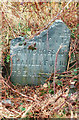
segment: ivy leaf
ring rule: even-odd
[[[72,38],[75,38],[75,36],[73,32],[71,35]]]
[[[72,75],[77,75],[77,69],[74,69],[74,72],[72,72]]]
[[[79,39],[79,35],[77,35],[78,40]]]
[[[73,31],[77,30],[77,28],[76,27],[72,29]]]
[[[31,31],[31,29],[29,28],[26,30]]]
[[[7,64],[10,60],[10,55],[7,55]]]
[[[54,94],[54,91],[51,89],[49,89],[49,93],[52,94]]]
[[[22,46],[23,44],[23,42],[21,42],[20,41],[19,46]]]
[[[31,115],[32,115],[32,112],[28,113]]]
[[[71,94],[71,93],[69,93],[68,95],[70,98]]]
[[[74,69],[74,72],[78,71],[76,70],[78,69]]]
[[[4,42],[1,42],[1,45],[4,45]]]
[[[62,81],[58,80],[57,83],[57,85],[61,86],[60,85],[62,86]]]
[[[24,111],[27,109],[23,107],[22,108],[21,110]]]
[[[20,23],[19,24],[19,29],[22,27]]]
[[[48,88],[50,88],[50,83],[48,81]]]
[[[4,63],[6,61],[4,58]]]
[[[77,81],[77,79],[74,79],[74,81]]]
[[[19,46],[22,46],[24,44],[20,43],[19,42]]]
[[[23,105],[23,103],[20,103],[20,105]]]
[[[11,27],[9,27],[9,30],[11,30]]]
[[[77,25],[78,28],[79,24],[79,22]]]
[[[24,31],[29,32],[27,31],[31,31],[31,28],[25,28]]]
[[[64,114],[66,114],[65,108],[63,111]]]

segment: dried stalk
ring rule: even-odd
[[[62,10],[50,21],[46,26],[35,34],[32,36],[34,37],[39,34],[41,33],[39,32],[41,32],[46,29],[47,29],[50,24],[55,20],[58,18],[65,8],[69,5],[72,0],[70,0]],[[73,6],[73,5],[72,4],[72,6]],[[67,11],[66,10],[66,12],[67,12]],[[29,40],[30,40],[30,39],[29,38]]]
[[[44,30],[48,28],[48,26],[60,16],[61,16],[61,14],[65,8],[69,5],[72,0],[70,0],[67,4],[55,17],[43,28],[36,33],[31,37],[29,38],[28,41],[30,40],[34,37],[39,34]],[[69,10],[74,4],[68,9]],[[28,7],[30,6],[26,6],[30,9],[32,9]],[[27,41],[27,40],[25,40],[26,43]],[[67,11],[66,10],[66,12],[67,12]],[[15,47],[16,47],[16,46],[15,45]]]
[[[61,44],[56,54],[55,62],[54,71],[54,77],[53,81],[54,93],[55,95],[55,80],[56,72],[57,60],[59,52],[62,47]]]
[[[13,29],[10,23],[10,21],[8,21],[5,15],[5,10],[2,10],[2,15],[11,29],[12,32],[14,36],[15,38],[16,36],[15,34],[12,30]]]
[[[11,58],[11,70],[9,78],[8,76],[8,80],[9,82],[12,72],[13,65],[12,58],[14,56],[16,55],[12,55]]]
[[[2,82],[6,84],[8,88],[10,88],[13,92],[17,93],[23,97],[27,98],[34,101],[38,101],[36,100],[31,97],[29,97],[15,90],[10,86],[8,85],[6,81],[5,82],[3,78],[2,81]]]
[[[47,51],[49,49],[49,45],[48,36],[48,29],[47,31]]]
[[[77,62],[72,66],[68,69],[68,70],[72,69],[76,64],[77,66]]]
[[[26,111],[25,111],[21,117],[22,118],[24,118],[28,115],[26,115],[30,110],[32,108],[32,104],[31,107],[30,105]]]

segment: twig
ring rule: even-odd
[[[72,78],[71,79],[71,80],[76,79],[78,79],[79,75],[79,74],[77,75]]]
[[[48,36],[48,29],[47,31],[47,51],[49,49],[49,45]]]
[[[4,67],[6,71],[6,75],[9,75],[7,68],[4,62],[4,58],[2,58],[1,62],[3,67]]]
[[[60,106],[58,109],[54,109],[53,111],[55,112],[59,110],[66,102],[66,99]]]
[[[67,98],[60,106],[58,109],[54,109],[54,112],[58,111],[67,101],[68,98],[68,101],[70,99],[71,99],[72,96],[76,94],[75,92],[74,94],[72,94],[69,98],[66,97],[62,95],[62,97]]]
[[[11,83],[10,78],[12,74],[12,70],[13,66],[12,57],[16,55],[14,54],[15,55],[11,55],[11,70],[10,74],[8,78],[8,81],[6,78],[7,82],[9,82],[13,87],[15,86]]]
[[[72,69],[77,63],[77,62],[72,66],[68,69],[68,70]]]
[[[57,19],[57,18],[63,11],[70,3],[72,0],[70,0],[64,8],[52,19],[48,24],[49,25],[47,25],[42,29],[36,33],[33,37],[34,37],[42,31],[48,28],[48,27],[53,21]]]
[[[15,34],[12,30],[13,29],[10,23],[10,21],[8,21],[6,17],[4,12],[5,12],[4,8],[2,11],[2,15],[6,21],[9,26],[10,28],[11,26],[11,30],[13,34],[15,38],[16,36]]]
[[[67,6],[68,8],[68,6],[72,0],[70,0],[62,10],[58,13],[56,17],[55,17],[50,21],[46,27],[46,28],[58,17],[63,11]]]
[[[67,68],[67,72],[69,70],[69,66],[71,58],[71,54],[75,51],[75,47],[71,52],[71,50],[70,48],[69,54],[69,58]]]
[[[39,13],[38,9],[37,12],[34,7],[31,8],[33,8],[35,13],[37,14],[38,18],[40,18],[41,23],[44,25],[42,18],[41,20],[42,17]],[[36,2],[35,3],[36,5]]]
[[[17,93],[23,97],[30,99],[34,101],[38,101],[36,100],[31,97],[29,97],[15,90],[10,86],[6,83],[8,82],[3,81],[5,80],[3,78],[2,80],[8,87],[9,88],[14,92]]]
[[[68,59],[67,72],[69,70],[70,59],[71,59],[71,49],[70,49],[70,51],[69,51],[69,60]],[[71,48],[71,47],[70,47]]]
[[[8,80],[9,82],[12,72],[13,66],[12,57],[16,55],[11,55],[11,70],[9,78],[8,76]]]
[[[28,108],[23,114],[21,118],[25,118],[26,116],[26,115],[32,107],[32,105],[28,107]]]
[[[55,78],[56,72],[57,60],[59,52],[62,47],[62,46],[61,44],[56,54],[55,64],[54,69],[54,80],[53,81],[54,93],[55,95]]]
[[[41,33],[39,32],[41,32],[46,29],[47,29],[50,24],[55,20],[58,18],[65,8],[69,5],[72,0],[70,0],[64,8],[51,20],[45,27],[38,31],[38,32],[28,39],[28,41],[35,37],[37,35]],[[68,9],[69,10],[74,4]],[[28,7],[30,6],[26,6],[30,9],[32,9]],[[27,42],[26,38],[25,41],[26,42]],[[66,10],[66,12],[67,12],[67,11]]]

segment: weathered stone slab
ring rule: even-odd
[[[54,72],[54,67],[56,54],[61,44],[62,44],[63,48],[62,47],[58,55],[57,64],[57,68],[58,72],[62,72],[66,70],[67,64],[68,54],[70,39],[70,31],[68,27],[60,20],[56,20],[53,24],[53,25],[48,28],[48,41],[47,38],[47,30],[44,31],[39,34],[41,35],[36,36],[32,39],[29,42],[28,39],[26,44],[24,43],[24,39],[25,38],[21,37],[14,39],[11,41],[10,52],[11,55],[14,55],[12,59],[13,61],[13,67],[12,71],[11,80],[14,84],[18,84],[16,83],[23,85],[29,84],[32,85],[36,85],[43,84],[49,75],[53,72]]]

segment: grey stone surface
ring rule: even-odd
[[[66,70],[67,64],[68,55],[70,39],[70,32],[69,28],[65,25],[65,23],[60,20],[57,20],[46,30],[40,33],[40,35],[36,36],[32,39],[29,42],[28,39],[25,45],[24,42],[25,41],[24,37],[21,37],[14,39],[11,41],[10,52],[11,55],[15,55],[12,58],[13,64],[13,68],[12,70],[11,81],[15,84],[27,85],[26,84],[32,85],[36,85],[43,84],[47,78],[51,75],[52,72],[54,72],[54,67],[56,54],[61,44],[63,46],[60,50],[59,54],[58,55],[57,62],[57,66],[56,70],[58,70],[58,72],[62,72]],[[48,30],[48,41],[47,38],[47,31]],[[33,49],[34,47],[34,51]]]

